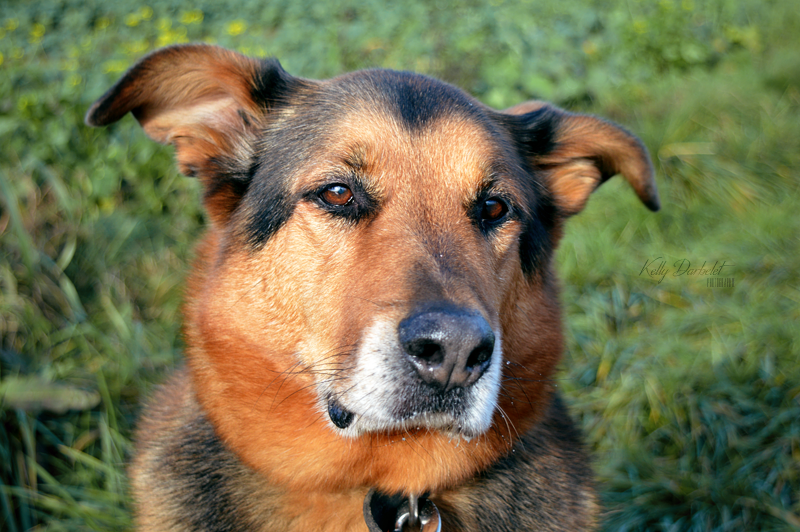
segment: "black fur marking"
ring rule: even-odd
[[[182,512],[182,518],[186,520],[179,525],[194,531],[243,531],[249,529],[250,523],[241,517],[239,506],[242,502],[231,490],[234,478],[238,477],[241,464],[222,444],[205,418],[202,417],[191,422],[181,436],[162,457],[162,465],[165,473],[177,479],[177,485],[182,488],[171,492],[178,506],[184,508],[193,508],[193,512]]]
[[[254,102],[264,108],[270,110],[287,102],[290,96],[296,93],[305,83],[300,79],[290,75],[284,70],[277,59],[270,58],[261,60],[260,67],[252,81],[251,96]]]
[[[503,119],[516,145],[516,151],[520,158],[523,171],[527,174],[525,186],[528,190],[525,195],[528,202],[524,209],[523,230],[520,241],[520,256],[523,272],[531,277],[548,261],[552,251],[551,234],[557,221],[557,210],[545,185],[541,182],[540,169],[536,168],[535,163],[537,156],[548,153],[554,149],[560,120],[558,111],[548,105],[524,115],[503,115]]]
[[[247,223],[247,238],[250,244],[257,248],[262,245],[286,223],[293,213],[296,205],[296,200],[290,197],[285,182],[281,183],[277,178],[277,182],[267,183],[259,183],[259,193],[248,202],[249,209],[252,213]]]
[[[262,132],[257,151],[259,159],[246,195],[237,214],[237,221],[242,225],[246,241],[253,247],[261,246],[288,221],[302,195],[292,195],[290,188],[292,180],[296,178],[295,174],[312,159],[314,147],[320,145],[321,127],[319,122],[315,122],[313,113],[297,105],[294,111],[295,115],[287,123],[273,127],[268,127]],[[275,114],[280,122],[280,110]]]
[[[547,263],[552,252],[552,248],[550,235],[555,222],[555,209],[546,196],[538,197],[535,207],[534,215],[527,218],[524,224],[523,232],[520,238],[520,256],[523,272],[530,277],[539,271],[541,267]]]
[[[466,112],[472,114],[473,104],[461,91],[443,83],[419,76],[398,79],[397,84],[391,83],[391,90],[386,92],[394,103],[394,108],[405,124],[412,130],[423,127],[444,114],[452,112]]]
[[[160,529],[199,532],[264,530],[264,524],[271,521],[282,490],[273,486],[261,475],[241,462],[235,454],[224,445],[196,400],[187,382],[188,377],[185,369],[178,371],[152,399],[137,429],[136,455],[132,471],[138,518],[143,524]]]
[[[289,192],[290,173],[301,162],[308,159],[309,134],[314,129],[308,127],[310,120],[306,119],[287,125],[265,129],[260,136],[257,148],[257,160],[249,164],[241,163],[246,168],[219,177],[218,189],[225,187],[233,193],[240,193],[243,197],[242,208],[238,210],[236,220],[241,225],[245,240],[255,247],[262,245],[290,218],[297,201]],[[285,72],[276,58],[262,60],[252,81],[251,96],[254,102],[270,114],[277,114],[293,100],[298,99],[298,93],[307,86],[306,82]],[[242,117],[246,125],[251,121]]]
[[[354,76],[342,77],[340,89],[343,94],[356,94],[373,100],[399,119],[409,131],[417,131],[444,115],[466,115],[476,117],[482,117],[481,106],[469,96],[459,89],[444,82],[415,73],[376,69],[359,72]]]
[[[559,112],[550,106],[546,105],[541,108],[522,115],[504,115],[508,127],[517,143],[517,148],[520,154],[526,161],[539,155],[551,152],[555,147],[560,120]]]
[[[227,190],[238,197],[243,197],[247,190],[252,179],[254,173],[257,168],[257,164],[247,165],[246,162],[233,159],[227,156],[218,156],[209,158],[206,163],[206,168],[210,170],[208,178],[204,180],[206,185],[204,195],[206,199],[210,198],[219,193]]]

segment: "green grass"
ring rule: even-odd
[[[213,41],[255,55],[276,55],[292,74],[320,78],[371,65],[417,70],[460,85],[490,105],[504,107],[534,97],[610,117],[641,135],[653,155],[664,206],[660,214],[647,213],[621,179],[604,184],[581,215],[571,220],[558,256],[569,343],[559,380],[593,452],[609,530],[799,530],[800,521],[800,216],[800,15],[793,1],[678,0],[613,2],[564,0],[431,3],[415,0],[389,7],[377,2],[244,1],[236,8],[220,1],[167,2],[130,8],[101,1],[51,0],[29,4],[17,1],[0,6],[0,530],[105,530],[131,527],[125,469],[138,403],[181,358],[180,309],[183,275],[204,221],[196,181],[177,175],[169,150],[148,141],[130,118],[100,132],[82,126],[84,110],[138,57],[157,46],[189,40]],[[644,263],[660,256],[672,272],[676,261],[728,261],[722,277],[734,279],[734,287],[708,287],[706,276],[666,275],[661,282],[641,272]]]

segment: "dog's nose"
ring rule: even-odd
[[[489,365],[495,342],[495,336],[488,322],[478,313],[458,308],[442,308],[416,312],[402,321],[398,328],[399,340],[407,356],[424,382],[448,390],[458,387],[467,387],[479,379]]]

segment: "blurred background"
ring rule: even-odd
[[[605,510],[604,530],[800,530],[800,196],[800,11],[795,0],[462,1],[410,0],[388,4],[371,0],[161,1],[151,4],[98,0],[3,1],[0,8],[0,530],[120,530],[132,526],[125,468],[131,452],[131,432],[142,398],[181,361],[180,303],[187,264],[204,223],[197,181],[177,174],[170,149],[147,140],[131,117],[101,131],[83,126],[84,111],[138,58],[159,46],[190,41],[214,42],[256,56],[275,56],[294,75],[318,78],[372,66],[419,71],[460,86],[490,106],[503,108],[531,98],[546,99],[575,111],[596,113],[621,123],[642,137],[653,157],[664,207],[657,215],[647,211],[621,179],[611,180],[595,193],[586,210],[570,221],[558,255],[569,345],[558,379],[592,451]]]

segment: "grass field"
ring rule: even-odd
[[[558,382],[588,438],[606,511],[605,531],[800,530],[800,101],[800,13],[794,0],[524,1],[399,2],[390,7],[372,0],[241,2],[164,0],[150,6],[88,0],[45,0],[33,3],[9,0],[0,5],[0,519],[1,530],[115,530],[132,526],[124,467],[131,451],[130,437],[140,401],[181,360],[180,301],[186,265],[204,222],[197,183],[176,173],[170,150],[150,142],[130,117],[105,130],[89,130],[81,120],[87,108],[136,58],[161,45],[189,41],[215,42],[252,55],[276,55],[291,74],[321,78],[370,65],[415,70],[458,84],[491,106],[504,107],[531,98],[549,99],[569,109],[602,114],[639,133],[653,155],[663,202],[661,213],[648,213],[621,180],[612,180],[595,193],[585,212],[571,220],[558,256],[569,340]],[[725,264],[718,276],[696,272],[703,265]]]

